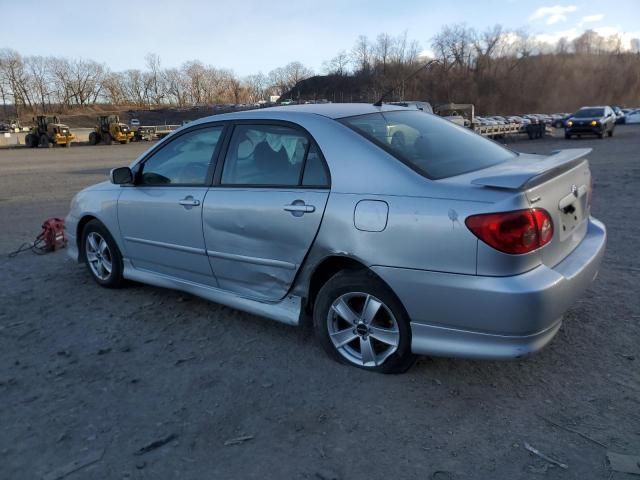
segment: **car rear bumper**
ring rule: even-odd
[[[578,247],[553,269],[543,265],[517,276],[499,277],[476,276],[377,266],[371,267],[395,292],[405,307],[411,320],[412,334],[412,352],[419,354],[494,359],[516,358],[530,354],[544,347],[559,330],[563,314],[586,290],[597,275],[606,245],[606,228],[598,220],[590,218],[586,235]]]

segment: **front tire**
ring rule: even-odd
[[[115,241],[103,224],[96,220],[92,220],[84,227],[82,238],[82,249],[84,260],[93,279],[100,285],[106,288],[118,288],[122,286],[124,280],[122,275],[123,267],[122,256]]]
[[[403,373],[413,364],[415,357],[411,351],[411,335],[410,322],[403,306],[393,293],[381,280],[364,270],[340,272],[327,281],[318,293],[313,312],[314,330],[322,346],[331,357],[340,362],[367,370],[383,373]]]
[[[614,128],[612,127],[608,132],[608,136],[611,137],[612,137],[614,132]]]

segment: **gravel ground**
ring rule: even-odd
[[[127,164],[148,144],[44,150],[13,149],[0,151],[0,321],[0,479],[210,478],[231,479],[514,479],[518,478],[579,479],[630,479],[639,477],[611,471],[606,459],[607,451],[640,455],[640,320],[638,239],[640,235],[640,128],[619,127],[613,139],[518,141],[511,145],[517,150],[542,153],[566,147],[594,147],[591,159],[595,180],[594,214],[609,228],[609,242],[604,264],[591,290],[568,312],[563,328],[548,348],[528,359],[508,363],[424,357],[405,375],[384,376],[342,366],[330,361],[307,333],[177,292],[138,285],[115,291],[98,288],[84,268],[68,260],[64,251],[39,257],[26,252],[11,260],[4,254],[35,236],[44,217],[64,215],[73,192],[102,178],[111,167]],[[528,452],[528,444],[568,467],[564,469]]]

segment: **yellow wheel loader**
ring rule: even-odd
[[[25,145],[29,147],[34,148],[38,146],[43,147],[52,147],[56,145],[70,147],[72,141],[76,138],[67,125],[60,123],[57,116],[44,116],[40,115],[33,119],[34,125],[25,138]]]
[[[129,143],[134,136],[134,132],[132,132],[128,125],[121,123],[117,115],[105,115],[97,117],[97,124],[93,132],[90,133],[89,138],[89,142],[91,145],[95,145],[99,143],[110,145],[115,141],[124,144]]]

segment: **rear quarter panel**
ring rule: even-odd
[[[301,275],[303,283],[311,274],[316,265],[329,256],[343,256],[355,259],[369,267],[376,265],[391,266],[403,268],[452,272],[471,275],[476,273],[476,261],[477,239],[464,225],[464,217],[478,210],[478,205],[474,202],[422,197],[411,197],[387,195],[330,193],[322,224]],[[357,204],[363,200],[383,201],[388,205],[388,219],[384,230],[372,232],[356,229],[354,222],[354,214]]]

